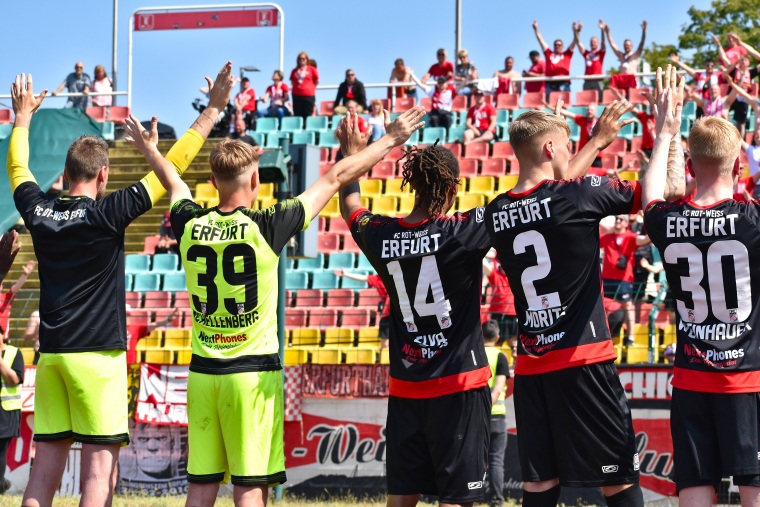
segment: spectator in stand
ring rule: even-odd
[[[319,75],[316,66],[308,64],[310,61],[307,53],[301,51],[297,58],[297,67],[292,70],[290,78],[292,86],[293,106],[293,115],[305,118],[314,114],[315,104],[316,87],[319,81]]]
[[[733,36],[735,43],[743,47],[747,52],[747,54],[756,60],[760,61],[760,52],[753,47],[747,43],[741,40],[737,34]],[[750,68],[750,76],[753,81],[760,73],[760,63]]]
[[[629,346],[634,344],[633,335],[635,320],[633,284],[634,279],[633,272],[634,255],[636,248],[649,242],[648,236],[638,235],[629,230],[630,219],[628,215],[617,215],[613,229],[610,233],[600,235],[600,247],[603,252],[602,277],[605,297],[617,300],[624,304],[627,318],[625,345]]]
[[[413,69],[405,65],[403,58],[397,58],[394,63],[394,67],[392,70],[389,80],[390,83],[397,82],[412,82]],[[389,88],[389,99],[392,95],[394,89],[396,97],[407,97],[416,98],[416,86],[412,85],[412,86]]]
[[[362,116],[358,116],[358,104],[353,99],[349,99],[346,103],[346,110],[348,114],[352,115],[356,115],[357,119],[357,127],[359,131],[363,134],[367,133],[370,128],[369,122]],[[339,150],[335,158],[336,163],[344,158],[341,150]],[[336,140],[340,140],[339,133],[337,129],[334,133],[334,137]]]
[[[466,122],[466,129],[463,135],[463,141],[465,145],[470,143],[489,142],[496,138],[496,110],[493,105],[485,101],[484,91],[476,87],[472,87],[472,95],[475,103],[468,111]]]
[[[760,172],[760,145],[760,123],[760,104],[757,100],[752,103],[755,117],[755,128],[751,143],[747,143],[743,139],[742,144],[742,150],[744,150],[748,158],[749,172],[750,176],[753,176],[759,172]]]
[[[9,330],[11,309],[12,309],[12,305],[19,292],[35,268],[35,261],[29,260],[22,268],[22,272],[19,276],[18,280],[7,291],[3,291],[3,283],[0,282],[0,313],[0,325],[5,331]]]
[[[731,84],[737,91],[741,90],[748,93],[737,95],[735,100],[729,110],[734,112],[733,121],[736,125],[742,138],[744,137],[745,125],[747,120],[749,107],[746,97],[752,86],[750,67],[750,61],[748,55],[743,55],[736,60],[723,71],[722,75],[725,81]]]
[[[256,148],[258,153],[260,151],[259,146],[255,139],[247,134],[247,126],[242,116],[243,115],[237,115],[235,123],[235,131],[226,136],[231,139],[238,140]]]
[[[666,346],[664,353],[664,359],[665,363],[671,364],[675,362],[676,344],[672,343]]]
[[[511,344],[517,337],[518,333],[518,325],[512,292],[506,275],[495,254],[495,250],[492,249],[483,260],[483,270],[486,281],[492,290],[492,295],[489,302],[489,318],[497,322],[499,327],[499,333],[504,341],[509,340]],[[515,353],[512,358],[516,357]]]
[[[732,84],[732,90],[725,96],[721,95],[720,85],[716,84],[711,86],[709,96],[707,99],[702,98],[701,94],[693,90],[688,90],[688,95],[690,99],[696,102],[698,106],[702,108],[704,112],[704,116],[710,117],[711,116],[719,117],[729,120],[729,111],[739,94],[745,94],[753,103],[755,99],[751,97],[742,89]]]
[[[472,92],[473,87],[478,85],[474,81],[478,80],[478,72],[476,66],[470,62],[468,51],[465,49],[461,49],[457,54],[458,62],[455,69],[454,80],[458,95],[470,96]]]
[[[585,60],[585,75],[589,76],[594,75],[600,75],[604,74],[603,67],[603,63],[606,52],[606,48],[604,28],[604,22],[600,18],[598,26],[601,30],[600,39],[595,36],[591,37],[589,49],[585,48],[580,40],[580,34],[583,26],[581,22],[574,24],[575,41],[581,54],[582,54]],[[584,79],[583,90],[596,90],[598,94],[598,103],[602,102],[604,84],[603,79]]]
[[[714,62],[711,58],[704,61],[705,72],[698,72],[694,69],[680,60],[679,56],[675,54],[670,54],[670,60],[690,75],[695,82],[698,94],[699,92],[704,100],[710,97],[710,86],[720,84],[721,73],[716,71]],[[696,118],[704,117],[704,112],[702,108],[698,107],[696,113]]]
[[[0,390],[0,495],[6,492],[13,485],[5,476],[7,451],[12,440],[20,435],[20,427],[22,403],[20,387],[24,379],[24,363],[23,356],[16,347],[7,343],[5,329],[0,326],[0,378],[2,386]]]
[[[579,126],[580,132],[579,139],[576,146],[576,153],[582,149],[588,142],[592,136],[594,127],[598,119],[596,115],[597,111],[597,104],[590,104],[586,109],[586,115],[576,114],[562,107],[557,108],[557,111],[564,117],[571,120]],[[599,155],[593,161],[589,174],[596,175],[606,175],[605,171],[600,171],[602,167],[602,161]],[[548,103],[544,102],[545,107],[551,109]],[[595,172],[594,168],[600,169]]]
[[[443,47],[437,50],[437,63],[432,65],[422,79],[422,82],[427,84],[429,79],[437,80],[443,76],[448,81],[452,80],[454,73],[454,66],[451,62],[446,60],[446,51]]]
[[[383,107],[382,102],[378,99],[372,99],[370,102],[369,116],[368,123],[372,129],[369,141],[370,143],[379,139],[385,135],[385,129]]]
[[[651,157],[652,149],[654,145],[655,126],[654,115],[648,113],[645,107],[644,109],[636,110],[635,114],[642,127],[642,134],[641,151],[645,154],[647,159]],[[623,92],[616,88],[610,87],[610,90],[617,96],[619,100],[625,100],[625,96]]]
[[[380,341],[380,349],[388,347],[390,323],[390,298],[387,290],[380,276],[376,274],[361,274],[349,272],[342,268],[333,271],[335,275],[340,277],[344,277],[358,281],[365,282],[372,288],[376,289],[381,300],[378,304],[377,310],[380,315],[378,322],[378,334]]]
[[[265,113],[259,112],[258,117],[277,117],[279,120],[286,116],[290,116],[291,112],[287,106],[289,99],[289,88],[287,84],[283,82],[284,77],[281,70],[274,70],[272,78],[273,84],[268,87],[263,97],[258,100],[265,103],[269,101],[269,106]]]
[[[748,52],[737,35],[734,33],[729,33],[728,38],[728,46],[724,49],[718,37],[713,35],[712,40],[716,44],[720,63],[724,66],[729,66],[738,60],[743,56],[747,56]]]
[[[553,44],[553,50],[548,47],[541,34],[538,27],[538,22],[534,20],[532,25],[538,42],[543,51],[546,58],[546,68],[545,73],[547,77],[564,76],[569,76],[571,60],[577,37],[574,35],[573,41],[568,49],[564,50],[564,45],[562,39],[556,39]],[[570,80],[565,81],[547,81],[546,100],[549,101],[549,93],[556,91],[570,91]]]
[[[97,93],[105,93],[113,91],[112,80],[108,77],[104,66],[100,65],[96,65],[94,72],[95,79],[92,83],[92,92]],[[92,102],[93,106],[111,107],[113,101],[113,96],[109,95],[96,95],[92,97]]]
[[[235,114],[235,118],[231,125],[234,130],[238,118],[243,118],[246,128],[252,130],[255,125],[255,119],[257,115],[256,104],[256,95],[254,90],[250,83],[249,78],[243,77],[240,82],[241,90],[234,98]]]
[[[638,70],[639,63],[645,46],[646,30],[648,25],[646,19],[641,23],[642,33],[641,40],[637,49],[633,51],[633,42],[629,39],[625,39],[623,47],[624,51],[622,53],[611,37],[609,25],[604,26],[605,33],[610,46],[620,62],[620,72],[611,76],[609,88],[620,90],[626,96],[629,89],[637,87],[637,78],[635,74]]]
[[[429,127],[444,127],[448,131],[452,122],[451,110],[453,105],[453,100],[457,95],[455,87],[447,81],[447,78],[443,76],[437,77],[437,84],[431,88],[424,81],[420,81],[413,75],[415,81],[432,99],[431,110],[428,114],[429,122]]]
[[[345,76],[345,80],[340,84],[334,104],[334,114],[338,114],[342,115],[346,113],[346,105],[347,101],[352,100],[356,102],[357,106],[357,113],[363,113],[367,108],[366,92],[363,83],[356,78],[355,73],[353,69],[347,69]]]
[[[65,108],[77,107],[85,110],[89,105],[89,98],[86,94],[90,92],[91,80],[88,74],[84,73],[84,66],[82,62],[75,63],[75,72],[69,74],[56,90],[51,93],[54,97],[66,87],[68,93],[82,93],[86,96],[72,97],[68,97]]]
[[[497,347],[500,340],[499,327],[496,321],[490,320],[483,323],[482,328],[486,353],[491,371],[491,377],[488,383],[491,399],[490,432],[488,455],[488,467],[486,491],[486,500],[490,507],[502,507],[504,499],[503,485],[504,479],[504,460],[507,443],[506,402],[507,380],[510,376],[509,364],[506,357]]]
[[[544,77],[546,70],[546,64],[540,57],[540,53],[534,50],[529,53],[529,57],[531,61],[531,67],[522,73],[523,77],[535,78],[536,77]],[[527,92],[545,92],[546,81],[526,81],[523,89]]]
[[[504,69],[495,72],[493,77],[497,82],[494,94],[497,98],[500,93],[515,93],[519,95],[521,92],[521,81],[514,82],[515,78],[520,78],[521,74],[514,69],[514,58],[508,55],[505,60]]]
[[[25,346],[32,344],[35,354],[33,364],[36,365],[39,359],[39,349],[40,345],[39,340],[39,336],[40,316],[38,310],[34,310],[28,318],[23,340]]]
[[[737,181],[734,186],[734,192],[733,199],[737,201],[749,201],[753,199],[752,195],[757,183],[758,179],[760,179],[760,173],[755,173],[754,175],[740,178]]]
[[[0,238],[0,283],[4,280],[14,261],[16,256],[22,245],[18,240],[18,232],[14,229],[10,229],[3,234]]]
[[[155,252],[156,254],[169,253],[179,254],[179,246],[172,228],[170,218],[170,212],[168,209],[164,214],[159,230],[159,241],[156,247]]]

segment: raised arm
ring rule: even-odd
[[[426,84],[426,80],[423,79],[422,81],[413,73],[411,73],[410,76],[412,80],[416,83],[416,85],[423,89],[424,92],[427,93],[429,92],[430,88],[431,87]],[[426,76],[428,75],[427,73]]]
[[[542,50],[542,52],[545,52],[548,47],[539,30],[537,20],[535,20],[532,24],[533,29],[538,42]]]
[[[344,268],[340,268],[333,271],[336,276],[343,277],[362,282],[366,282],[368,279],[368,274],[362,274],[347,272]]]
[[[611,48],[619,60],[624,60],[624,55],[619,49],[612,38],[610,30],[609,25],[605,25],[604,30],[608,41]]]
[[[753,110],[757,107],[758,101],[757,97],[753,97],[748,93],[741,87],[734,82],[734,81],[729,79],[728,82],[732,89],[739,95],[743,97],[748,104],[752,105]]]
[[[600,50],[606,53],[605,26],[606,26],[601,18],[598,25],[600,29]]]
[[[347,115],[338,129],[338,135],[345,158],[333,165],[329,171],[302,194],[299,198],[311,203],[313,216],[317,215],[335,193],[353,183],[361,176],[367,172],[396,146],[403,145],[415,131],[425,125],[422,119],[426,113],[424,107],[418,106],[403,113],[393,122],[389,121],[389,113],[384,110],[386,133],[382,138],[366,147],[369,132],[362,134],[358,128],[358,115]],[[341,199],[341,210],[344,217],[343,204]]]
[[[560,115],[568,119],[574,120],[576,115],[563,107],[564,103],[565,102],[560,98],[554,108],[555,115]],[[543,106],[547,109],[552,109],[552,107],[546,100],[542,100]]]
[[[726,66],[730,66],[731,62],[726,53],[721,43],[719,38],[713,34],[712,40],[716,45],[719,57],[720,63]]]
[[[760,60],[760,52],[752,46],[749,44],[743,41],[737,36],[736,35],[736,39],[739,44],[747,50],[748,54],[757,60]]]
[[[699,92],[699,91],[690,90],[686,93],[689,99],[697,103],[697,104],[700,108],[704,109],[706,102],[705,100]]]
[[[567,49],[567,50],[572,52],[575,48],[578,42],[578,34],[579,34],[581,29],[582,29],[582,23],[578,22],[573,24],[573,38],[571,43]],[[578,26],[578,33],[577,35],[576,33],[576,26]]]
[[[0,281],[1,283],[9,271],[22,244],[18,240],[18,233],[14,230],[9,230],[0,237]]]
[[[7,162],[7,170],[12,194],[20,184],[28,181],[35,182],[35,179],[28,167],[29,157],[29,129],[32,116],[38,109],[47,93],[45,89],[38,97],[34,97],[32,75],[21,74],[16,76],[15,80],[11,87],[12,102],[15,118],[8,151]]]
[[[18,279],[13,285],[10,290],[14,293],[18,293],[26,282],[28,278],[34,270],[35,264],[34,260],[29,260],[22,268],[22,272]]]
[[[697,80],[697,74],[696,70],[680,60],[680,57],[676,54],[671,54],[669,58],[676,65],[682,69],[689,74],[692,79]]]
[[[674,66],[669,65],[664,73],[661,68],[657,68],[656,86],[655,91],[657,96],[650,99],[656,105],[652,108],[656,119],[656,137],[648,170],[641,176],[642,198],[642,204],[645,208],[653,201],[663,199],[669,182],[667,173],[672,141],[676,139],[680,142],[680,132],[681,114],[683,103],[684,77],[679,77]]]
[[[573,44],[577,46],[581,54],[585,53],[585,48],[582,43],[580,39],[583,24],[579,21],[580,22],[575,23],[574,22],[572,26],[573,30]],[[571,48],[572,50],[572,45]]]
[[[641,26],[642,30],[642,34],[639,46],[634,54],[634,59],[642,56],[645,47],[646,33],[648,24],[646,20],[643,20]]]
[[[633,105],[626,101],[614,101],[606,107],[593,128],[592,136],[589,141],[570,161],[566,177],[572,179],[583,176],[587,173],[596,157],[615,139],[621,128],[635,121],[632,117],[621,121],[621,117],[626,113],[633,110]]]

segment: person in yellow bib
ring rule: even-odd
[[[16,347],[6,343],[5,336],[5,331],[0,325],[0,350],[2,350],[2,357],[0,361],[0,486],[0,494],[4,494],[11,486],[11,482],[5,478],[7,451],[12,440],[19,436],[22,404],[20,387],[24,379],[24,363],[23,356]]]
[[[65,468],[72,442],[81,442],[81,507],[101,507],[111,504],[115,486],[119,449],[129,442],[128,425],[124,245],[125,231],[131,222],[150,209],[166,192],[152,171],[134,184],[106,195],[109,172],[108,144],[100,137],[88,135],[80,137],[69,146],[64,165],[64,177],[70,184],[68,196],[51,198],[37,183],[29,167],[29,129],[34,112],[39,108],[46,94],[34,95],[32,76],[17,75],[11,91],[15,119],[8,152],[7,169],[14,202],[32,237],[40,279],[40,357],[36,373],[34,432],[36,444],[36,457],[22,503],[26,507],[50,506]],[[230,63],[221,70],[214,84],[208,77],[210,104],[167,154],[173,172],[182,174],[202,146],[221,110],[226,107],[234,81]]]
[[[209,158],[212,182],[219,192],[220,204],[208,210],[193,202],[191,191],[157,149],[157,119],[153,118],[150,132],[146,131],[133,116],[125,122],[126,139],[144,155],[169,193],[172,226],[179,245],[191,300],[193,322],[192,355],[188,380],[188,506],[213,507],[221,482],[231,480],[236,507],[266,505],[269,485],[285,483],[283,389],[276,316],[278,287],[277,271],[280,252],[294,235],[308,226],[335,193],[367,172],[396,146],[400,146],[423,124],[424,108],[412,108],[391,123],[386,110],[386,135],[354,155],[338,162],[319,180],[297,197],[281,201],[263,211],[248,208],[259,192],[258,154],[251,146],[236,140],[224,140],[214,148]],[[357,115],[349,113],[338,129],[338,137],[342,146],[366,146],[369,132],[360,133]]]
[[[511,376],[507,357],[496,347],[500,339],[499,323],[494,320],[487,320],[482,326],[485,349],[492,375],[488,383],[491,393],[492,406],[490,420],[489,461],[487,479],[486,497],[490,507],[502,507],[504,499],[503,487],[504,483],[504,462],[507,443],[506,407],[505,403],[507,386],[506,381]]]

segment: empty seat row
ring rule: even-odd
[[[128,291],[126,294],[126,302],[132,309],[143,308],[190,308],[189,295],[187,291],[179,291],[175,292],[167,291],[148,291],[144,292],[134,291]]]
[[[126,274],[125,279],[125,290],[138,292],[159,291],[165,291],[174,292],[187,290],[185,272],[183,271],[171,273],[146,273]]]
[[[357,307],[340,309],[323,307],[301,308],[286,308],[286,328],[291,329],[295,329],[307,327],[318,328],[345,328],[351,330],[371,326],[376,316],[376,306],[372,308],[363,308]]]
[[[167,273],[174,273],[181,271],[182,267],[178,255],[169,253],[151,255],[143,254],[130,254],[125,256],[125,272],[128,274],[133,274],[154,273],[158,274]]]

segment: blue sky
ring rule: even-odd
[[[355,69],[359,79],[365,83],[386,81],[396,57],[402,57],[420,77],[435,60],[436,48],[445,46],[453,62],[455,0],[386,0],[382,1],[280,0],[285,13],[285,73],[287,78],[299,51],[306,50],[318,63],[322,84],[340,84],[348,67]],[[691,4],[702,9],[709,8],[709,0],[680,1],[642,0],[636,2],[544,0],[540,2],[501,0],[462,0],[462,44],[484,77],[503,67],[504,57],[514,55],[518,71],[528,67],[528,51],[539,48],[530,25],[535,18],[547,42],[561,37],[567,46],[572,38],[571,24],[575,19],[584,22],[583,42],[599,34],[598,19],[603,17],[620,47],[626,37],[639,44],[641,19],[649,20],[647,42],[676,43]],[[249,75],[258,94],[263,92],[278,64],[278,31],[274,28],[170,31],[134,34],[133,112],[142,120],[154,115],[182,132],[197,115],[191,107],[206,74],[213,77],[224,62],[231,59],[236,69],[244,65],[255,65],[263,71]],[[6,1],[3,6],[5,48],[0,63],[0,89],[5,95],[16,73],[32,72],[37,89],[56,89],[78,60],[84,61],[86,72],[92,76],[95,64],[103,64],[111,75],[112,33],[112,2],[108,0],[80,0],[76,3],[62,2],[27,3]],[[119,0],[118,87],[124,91],[127,81],[127,30],[130,14],[140,7],[187,5],[189,0]],[[583,60],[576,55],[571,66],[573,74],[583,73]],[[62,107],[66,99],[46,99],[45,107]],[[335,91],[319,91],[317,100],[334,99]],[[385,90],[368,91],[369,97],[385,96]],[[614,64],[611,52],[605,62],[605,70]],[[0,99],[0,103],[9,106],[11,101]]]

